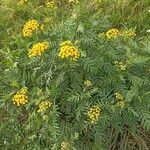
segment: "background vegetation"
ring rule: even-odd
[[[150,95],[150,30],[150,0],[81,0],[77,1],[61,0],[48,1],[40,0],[1,0],[0,5],[0,30],[0,72],[1,70],[0,83],[0,149],[5,150],[99,150],[150,150],[150,137],[149,133],[150,127],[150,105],[149,101]],[[64,59],[58,56],[60,52],[62,42],[70,40],[72,44],[80,53],[80,57],[75,61],[71,59]],[[28,53],[37,43],[46,41],[49,46],[45,52],[40,56],[29,58]],[[39,22],[38,29],[33,32],[32,36],[28,37],[24,36],[23,31],[24,26],[28,21],[33,19]],[[21,95],[27,95],[27,102],[18,106],[14,97],[22,88],[26,91]],[[106,35],[110,29],[117,29],[119,33],[114,32],[117,37],[111,38]],[[100,108],[96,111],[97,117],[92,118],[93,112],[93,106]],[[130,31],[134,36],[125,35],[125,31]],[[48,105],[40,106],[42,101],[46,101]]]

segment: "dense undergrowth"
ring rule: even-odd
[[[55,0],[2,0],[0,3],[1,14],[0,12],[0,69],[1,73],[0,80],[0,149],[5,150],[106,150],[146,150],[150,149],[150,105],[149,101],[150,95],[150,39],[149,35],[150,23],[150,2],[146,0]]]

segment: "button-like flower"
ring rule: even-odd
[[[68,150],[68,143],[66,142],[62,142],[61,145],[61,150]]]
[[[117,92],[114,94],[117,102],[116,105],[117,107],[123,109],[125,105],[125,102],[123,97],[122,94],[121,94],[118,92]]]
[[[53,10],[55,10],[57,7],[56,3],[52,0],[48,1],[50,0],[47,0],[45,4],[47,8],[49,8]]]
[[[116,103],[116,106],[119,108],[123,109],[125,106],[125,102],[124,101],[120,101]]]
[[[117,92],[113,95],[115,95],[116,100],[120,101],[121,100],[122,102],[123,98],[122,94],[118,93],[120,92]]]
[[[84,83],[85,86],[88,87],[92,86],[92,82],[89,80],[85,80]]]
[[[52,106],[52,102],[48,101],[42,101],[38,106],[38,108],[37,112],[44,112],[45,111]]]
[[[38,29],[39,28],[39,24],[38,21],[33,19],[34,20],[30,20],[27,22],[25,24],[22,31],[24,37],[31,37],[34,31]]]
[[[78,47],[77,49],[69,39],[68,41],[62,42],[60,45],[60,51],[58,55],[60,58],[65,59],[69,58],[69,59],[77,61],[76,60],[80,57],[80,53],[78,49]]]
[[[114,63],[116,67],[123,71],[125,71],[127,69],[128,65],[128,61],[124,62],[120,62],[116,61]]]
[[[119,30],[114,28],[113,28],[109,30],[108,30],[105,34],[108,39],[117,38],[119,34]]]
[[[49,46],[48,42],[40,42],[36,44],[30,49],[29,48],[28,55],[30,58],[33,57],[37,56],[41,56],[44,52],[45,51],[47,50]]]
[[[101,110],[99,106],[97,105],[93,105],[95,106],[91,107],[87,113],[88,116],[91,122],[92,123],[96,124],[98,121],[100,116]]]
[[[24,105],[28,102],[27,89],[25,86],[24,88],[23,88],[19,91],[13,96],[13,104],[17,105],[18,106]]]
[[[124,31],[120,34],[123,36],[128,38],[131,37],[135,37],[136,35],[137,34],[133,31],[131,30],[127,30],[125,31]]]

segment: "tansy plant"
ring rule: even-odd
[[[2,36],[0,45],[1,69],[0,84],[1,92],[0,118],[1,126],[0,149],[5,150],[12,150],[16,149],[21,150],[120,150],[148,150],[149,141],[150,119],[149,106],[150,88],[150,53],[149,49],[150,45],[148,34],[142,24],[135,27],[132,17],[140,13],[138,10],[139,6],[148,6],[139,2],[132,6],[132,15],[125,10],[130,8],[128,4],[124,9],[125,1],[103,1],[99,2],[90,0],[59,1],[55,0],[45,0],[43,1],[37,0],[21,1],[22,5],[18,5],[18,1],[12,1],[2,2],[1,12],[2,18],[0,24]],[[148,20],[143,17],[138,19],[141,21]],[[145,13],[142,7],[142,11],[141,16]],[[117,16],[116,13],[121,9],[121,11]],[[122,16],[129,15],[123,18]],[[143,8],[147,11],[149,9]]]

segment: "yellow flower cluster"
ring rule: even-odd
[[[44,51],[48,49],[49,45],[48,42],[40,42],[36,44],[30,49],[29,48],[28,55],[30,58],[33,57],[37,56],[41,56]]]
[[[117,101],[116,105],[117,107],[122,109],[123,107],[124,109],[125,103],[124,99],[122,95],[123,94],[121,94],[118,92],[117,92],[114,94]]]
[[[39,104],[37,112],[44,112],[45,111],[52,106],[52,102],[48,101],[43,101]]]
[[[47,8],[49,8],[55,10],[57,8],[56,3],[52,0],[51,1],[47,0],[45,4]]]
[[[103,32],[101,33],[100,34],[99,32],[98,37],[104,37],[105,35],[105,33]]]
[[[125,106],[125,102],[124,101],[120,101],[116,103],[116,106],[119,108],[123,109]]]
[[[22,32],[24,37],[31,37],[34,31],[38,29],[39,25],[38,21],[33,19],[31,20],[30,20],[27,22],[25,24],[23,28],[23,31]]]
[[[118,29],[114,28],[111,29],[106,32],[107,33],[103,32],[98,35],[98,37],[106,37],[108,39],[113,39],[119,37],[117,36],[127,37],[127,38],[136,36],[136,33],[134,31],[130,30],[119,31]]]
[[[113,29],[108,30],[105,34],[108,39],[110,39],[118,37],[119,33],[119,30],[115,28],[111,28]]]
[[[128,38],[131,37],[135,37],[136,35],[137,34],[133,31],[131,30],[127,30],[125,31],[124,31],[120,34],[123,36]]]
[[[13,104],[18,105],[16,106],[25,105],[28,101],[27,90],[26,86],[25,88],[23,88],[19,91],[13,96]]]
[[[61,150],[68,150],[68,143],[66,142],[62,142],[61,145]]]
[[[119,92],[117,92],[114,94],[117,101],[122,101],[123,99],[122,93],[121,95]]]
[[[90,108],[87,114],[89,118],[91,121],[91,123],[97,123],[100,116],[100,114],[101,110],[99,106],[95,105],[94,106]]]
[[[58,56],[63,59],[66,58],[70,58],[68,59],[75,60],[76,61],[80,56],[80,52],[79,51],[73,44],[69,39],[68,41],[62,42],[60,45],[60,51]]]
[[[121,70],[126,70],[128,66],[127,63],[126,63],[115,61],[114,63],[116,67],[117,67]]]
[[[88,87],[92,86],[92,82],[89,80],[85,80],[84,83],[85,86]]]

